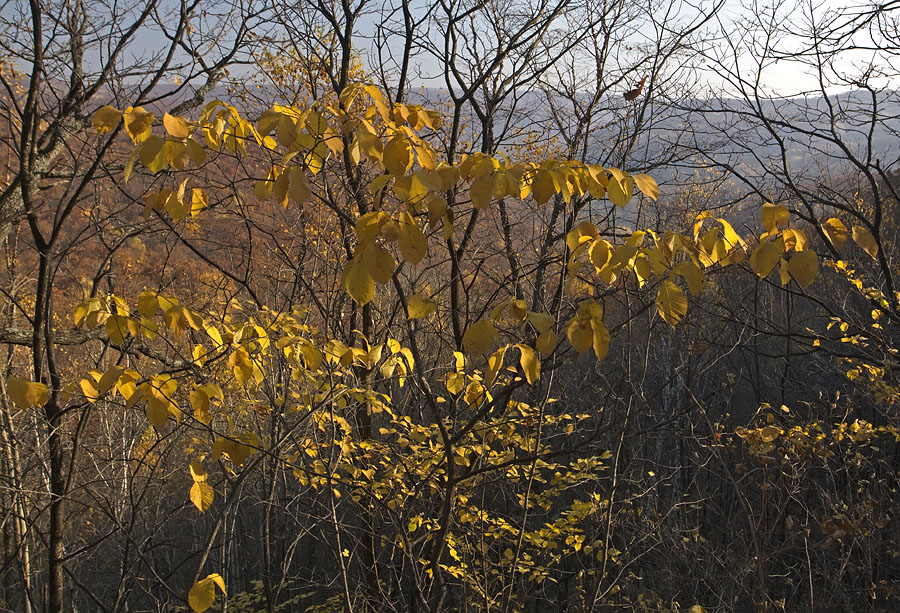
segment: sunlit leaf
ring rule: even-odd
[[[342,286],[359,305],[364,305],[373,299],[374,293],[375,282],[364,264],[355,259],[348,261],[344,269],[342,280]]]
[[[659,285],[657,293],[656,304],[658,311],[663,319],[672,326],[678,324],[687,312],[687,300],[683,292],[677,285],[670,281],[666,280]]]
[[[30,381],[13,376],[7,377],[7,392],[13,403],[21,409],[25,409],[35,406],[41,406],[46,403],[50,396],[47,386],[43,383]]]
[[[540,377],[540,361],[532,348],[524,344],[518,344],[517,347],[520,351],[520,363],[526,378],[529,385],[533,385]]]
[[[190,501],[197,507],[199,511],[204,512],[209,509],[212,504],[214,497],[214,491],[212,487],[204,481],[195,481],[190,490]]]
[[[807,289],[814,279],[818,271],[818,256],[811,250],[806,250],[795,253],[788,263],[788,269],[791,276],[802,288]]]
[[[189,605],[195,613],[202,613],[211,607],[215,600],[215,588],[217,585],[224,595],[227,595],[224,581],[218,573],[214,573],[201,580],[190,589],[188,596],[188,601]]]
[[[877,259],[878,252],[879,248],[877,243],[873,236],[868,229],[858,225],[852,227],[852,236],[854,241],[869,255],[874,259]]]
[[[632,174],[631,177],[633,179],[636,186],[644,195],[654,200],[659,199],[660,190],[655,180],[650,176],[646,174]]]
[[[173,116],[168,113],[165,113],[163,119],[163,123],[169,135],[177,139],[186,139],[191,135],[193,128],[189,122],[183,118],[178,116]]]
[[[833,217],[822,223],[822,230],[833,245],[839,249],[843,248],[850,236],[850,233],[846,227],[840,219]]]
[[[99,134],[104,134],[112,131],[118,124],[121,120],[123,116],[122,112],[109,105],[104,105],[97,110],[94,114],[92,122],[93,126]]]

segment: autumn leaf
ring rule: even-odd
[[[791,276],[803,289],[807,289],[814,279],[818,271],[818,256],[812,250],[805,250],[796,253],[791,259],[788,264],[788,270]]]
[[[822,229],[829,241],[838,249],[842,249],[851,235],[846,227],[840,219],[833,217],[822,223]]]
[[[495,330],[493,324],[490,319],[484,319],[470,326],[465,332],[462,339],[463,346],[470,355],[481,355],[487,352],[491,347],[493,343]]]
[[[118,124],[121,120],[123,116],[122,112],[109,105],[104,105],[97,110],[94,114],[92,122],[93,126],[97,131],[101,135],[112,131]]]
[[[404,258],[413,265],[417,265],[425,256],[427,252],[427,243],[426,238],[419,226],[415,221],[408,213],[404,213],[401,217],[400,224],[400,229],[398,238],[400,251]]]
[[[21,409],[25,409],[35,406],[41,406],[46,403],[50,395],[47,387],[44,383],[30,381],[13,376],[7,377],[7,392],[13,403]]]
[[[211,607],[215,600],[215,588],[217,585],[223,595],[227,595],[223,578],[217,573],[213,573],[196,583],[190,590],[188,596],[188,601],[189,605],[195,613],[202,613]]]
[[[789,222],[789,213],[786,205],[775,205],[771,203],[764,203],[761,209],[761,217],[762,225],[769,234],[776,234],[779,226],[786,226]]]
[[[683,292],[677,285],[670,281],[666,280],[660,284],[657,293],[656,304],[658,311],[663,319],[672,326],[676,326],[687,313],[687,300]]]
[[[361,306],[367,304],[374,296],[374,289],[375,283],[373,278],[368,271],[366,265],[355,259],[351,259],[346,265],[343,274],[342,281],[342,285],[354,301]]]
[[[410,296],[407,303],[408,319],[417,319],[426,317],[435,311],[436,305],[430,298],[415,293],[414,295]]]
[[[146,111],[143,107],[128,107],[124,112],[123,117],[126,131],[132,139],[135,144],[141,143],[147,140],[151,134],[154,114]]]
[[[878,245],[873,236],[868,230],[862,226],[853,226],[852,231],[852,236],[854,241],[869,255],[874,259],[877,259],[878,251]]]
[[[193,128],[190,123],[183,118],[178,116],[173,116],[168,113],[165,113],[163,119],[163,123],[169,135],[177,139],[186,139],[191,135]]]
[[[204,481],[195,481],[190,490],[190,501],[197,507],[199,511],[204,512],[209,509],[212,504],[214,497],[214,491],[212,487]]]
[[[659,199],[660,191],[658,185],[652,177],[646,174],[632,174],[631,177],[634,181],[637,188],[646,196],[654,200]]]
[[[775,241],[764,241],[753,252],[750,257],[750,263],[751,267],[758,276],[763,279],[767,277],[775,268],[784,252],[783,241],[779,239]]]

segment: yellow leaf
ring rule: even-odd
[[[539,334],[535,345],[540,354],[545,357],[551,355],[557,344],[557,334],[552,330],[549,329]]]
[[[426,317],[435,311],[436,305],[430,298],[417,294],[413,294],[409,299],[407,303],[408,319],[415,319]]]
[[[404,259],[414,265],[416,265],[425,257],[427,250],[427,241],[424,234],[418,225],[408,213],[404,213],[401,217],[400,224],[399,247]]]
[[[533,385],[540,377],[540,362],[534,350],[526,344],[517,344],[520,351],[520,364],[524,372],[527,381],[529,385]]]
[[[199,460],[194,460],[189,464],[189,468],[192,478],[194,482],[205,482],[208,478],[208,474],[203,466],[202,462]]]
[[[309,199],[312,194],[307,178],[303,171],[300,167],[294,166],[288,171],[289,179],[288,196],[297,204],[302,204]]]
[[[185,145],[185,152],[195,166],[200,166],[205,162],[207,155],[205,149],[192,139],[188,139]]]
[[[850,233],[846,227],[840,219],[833,217],[822,223],[822,228],[824,233],[832,244],[839,249],[843,248],[850,236]]]
[[[554,318],[549,314],[534,312],[529,312],[527,315],[527,319],[535,328],[541,334],[551,329],[556,323]]]
[[[342,285],[346,291],[350,294],[351,298],[360,305],[364,305],[374,298],[374,280],[367,270],[365,265],[355,259],[351,259],[346,265],[343,274],[342,281]]]
[[[151,317],[155,316],[159,309],[159,302],[156,293],[152,291],[144,291],[139,294],[138,299],[138,312],[144,317]]]
[[[782,287],[786,286],[791,280],[791,275],[789,271],[789,265],[787,261],[781,258],[779,265],[779,274],[781,282]]]
[[[190,501],[202,512],[208,510],[212,503],[214,498],[214,489],[206,482],[197,481],[192,486],[190,490]]]
[[[608,330],[603,322],[595,317],[590,318],[590,324],[592,332],[592,346],[598,361],[603,361],[608,352],[610,341],[610,336]]]
[[[503,346],[491,355],[488,361],[488,368],[485,374],[484,383],[486,387],[492,386],[500,369],[502,366],[507,346]]]
[[[658,200],[660,192],[657,182],[652,177],[646,174],[632,174],[631,177],[633,179],[636,186],[642,193],[653,200]]]
[[[209,409],[210,405],[210,399],[204,390],[198,388],[190,392],[189,397],[190,403],[194,413],[195,418],[202,423],[207,425],[210,423],[211,417]]]
[[[491,173],[473,180],[470,189],[470,196],[473,207],[477,209],[484,209],[488,207],[493,197],[495,182],[495,175]]]
[[[368,273],[378,284],[383,285],[390,281],[396,266],[392,256],[388,251],[373,243],[368,243],[360,255],[359,258]]]
[[[616,168],[609,168],[610,176],[607,186],[607,196],[614,205],[621,208],[626,206],[630,200],[632,195],[629,182],[622,171]]]
[[[674,268],[673,272],[683,277],[687,283],[688,288],[692,295],[696,295],[702,290],[706,283],[705,277],[700,269],[694,261],[690,260],[686,260],[678,263]]]
[[[575,317],[569,323],[567,327],[567,337],[570,343],[579,355],[584,353],[593,346],[593,331],[589,319],[579,317]]]
[[[445,384],[448,392],[455,395],[462,391],[465,384],[465,374],[458,372],[451,372],[446,375]]]
[[[201,188],[193,188],[192,191],[190,212],[192,217],[196,216],[202,211],[208,207],[208,201],[209,203],[208,195]]]
[[[224,581],[218,573],[214,573],[201,580],[190,589],[188,597],[188,602],[190,606],[195,613],[202,613],[211,607],[215,599],[215,586],[218,586],[224,595],[227,595]]]
[[[384,167],[387,172],[395,176],[400,176],[406,174],[412,166],[413,159],[409,141],[403,135],[397,134],[384,146],[383,159]]]
[[[148,398],[145,412],[148,419],[152,425],[158,429],[164,426],[169,416],[168,404],[169,403],[154,397]]]
[[[787,265],[791,276],[803,289],[807,289],[814,279],[818,271],[818,258],[814,251],[810,250],[806,250],[795,253]]]
[[[484,387],[479,381],[471,381],[466,388],[464,396],[464,401],[471,406],[478,406],[485,398]]]
[[[556,185],[551,171],[542,168],[537,170],[531,185],[533,198],[539,204],[545,204],[556,192]]]
[[[852,231],[853,240],[868,254],[874,259],[877,259],[878,249],[878,245],[873,236],[867,229],[861,226],[853,226]]]
[[[746,248],[746,243],[737,233],[729,222],[720,218],[718,220],[722,226],[723,230],[724,238],[727,242],[729,248],[735,248],[739,247]]]
[[[132,139],[134,143],[143,143],[151,134],[154,114],[148,112],[142,107],[128,107],[123,115],[126,131]]]
[[[104,105],[97,110],[94,114],[92,124],[99,134],[104,134],[112,131],[117,126],[123,115],[122,111],[120,111],[109,105]]]
[[[775,268],[784,252],[784,244],[780,237],[777,241],[766,241],[760,244],[753,252],[750,257],[750,263],[751,267],[760,278],[766,278]]]
[[[793,249],[798,252],[805,250],[808,246],[808,241],[804,233],[798,229],[787,228],[781,233],[785,243],[785,251],[787,252]]]
[[[94,382],[88,379],[81,379],[80,386],[84,395],[89,402],[96,402],[100,395],[98,390]]]
[[[124,342],[125,336],[128,331],[127,318],[120,315],[111,315],[107,320],[105,326],[107,335],[112,342],[120,345]]]
[[[470,326],[463,335],[462,343],[468,354],[479,355],[486,353],[491,347],[493,343],[495,330],[493,324],[490,319],[484,319]]]
[[[97,383],[97,392],[102,396],[114,386],[119,378],[125,370],[125,368],[121,366],[112,366],[106,371]]]
[[[139,158],[142,164],[154,174],[166,167],[167,163],[163,152],[164,140],[157,136],[152,135],[143,142],[138,151]]]
[[[610,248],[611,246],[609,242],[598,237],[591,244],[589,248],[589,258],[597,273],[601,271],[605,265],[609,262],[611,253]]]
[[[30,381],[16,377],[10,376],[7,380],[7,391],[9,396],[13,403],[21,409],[26,409],[32,406],[41,406],[46,403],[50,396],[47,386],[43,383]]]
[[[658,289],[656,301],[656,305],[659,312],[663,319],[668,323],[673,326],[680,322],[687,312],[687,300],[682,290],[671,281],[666,280],[661,283]]]
[[[163,123],[169,135],[177,139],[186,139],[191,135],[193,128],[190,123],[181,117],[177,116],[173,116],[168,113],[165,113],[163,119]]]
[[[786,226],[789,221],[789,213],[785,205],[775,205],[772,203],[764,203],[761,210],[761,218],[762,224],[767,233],[773,234],[777,233],[778,226]]]

